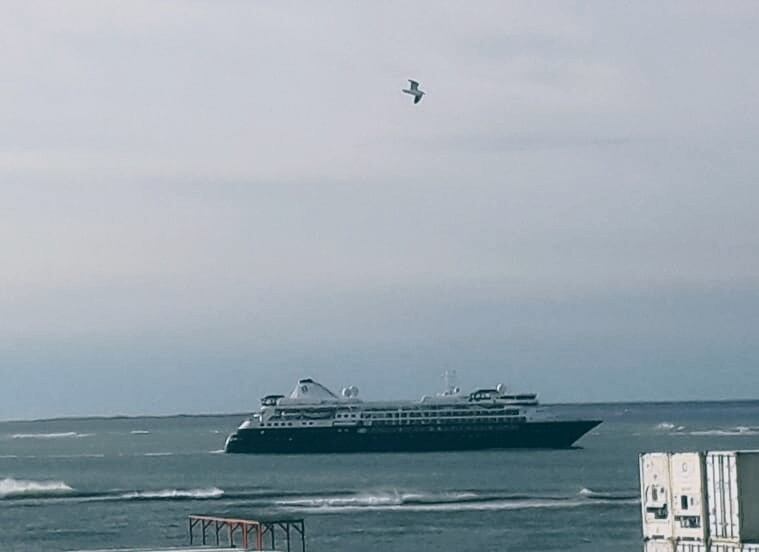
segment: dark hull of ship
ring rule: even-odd
[[[477,427],[468,426],[430,427],[343,427],[315,428],[239,429],[230,436],[225,447],[225,452],[238,453],[275,454],[385,452],[417,452],[528,448],[570,448],[580,437],[602,422],[594,420],[577,421],[552,421]]]

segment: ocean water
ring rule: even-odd
[[[637,456],[641,451],[759,448],[759,402],[711,403],[579,405],[553,407],[564,415],[604,419],[604,423],[582,439],[573,450],[528,450],[449,453],[286,456],[222,455],[224,439],[240,422],[241,416],[87,419],[0,423],[0,551],[49,551],[151,546],[181,546],[188,543],[187,514],[220,514],[248,517],[279,515],[305,518],[309,551],[383,550],[406,551],[460,550],[495,551],[640,551]]]

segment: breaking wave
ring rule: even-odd
[[[188,489],[167,489],[155,491],[135,491],[122,494],[111,498],[118,500],[159,500],[163,499],[176,500],[196,500],[217,499],[224,496],[224,490],[215,487],[210,488]]]
[[[467,511],[510,510],[540,508],[570,508],[615,503],[626,503],[633,504],[638,502],[637,496],[631,494],[597,493],[588,489],[582,489],[578,494],[569,496],[539,496],[467,492],[427,493],[403,492],[396,491],[390,492],[363,493],[350,495],[334,495],[295,497],[275,501],[274,505],[281,508],[317,514],[342,513],[354,511],[391,511],[395,510],[408,511]]]
[[[216,487],[181,489],[170,488],[157,490],[149,490],[90,492],[77,490],[62,481],[33,481],[10,479],[0,480],[0,499],[14,499],[18,500],[27,499],[51,499],[84,502],[92,502],[129,501],[136,500],[149,501],[168,500],[172,501],[191,500],[210,500],[222,498],[224,494],[223,490]]]
[[[105,454],[101,453],[83,453],[81,454],[62,454],[45,456],[45,458],[71,459],[84,458],[105,458]],[[26,458],[37,458],[40,456],[29,456]]]
[[[64,432],[55,432],[53,433],[19,433],[11,435],[11,439],[49,439],[72,438],[80,438],[89,437],[95,434],[90,433]]]
[[[737,426],[733,428],[723,429],[718,429],[696,430],[684,433],[684,434],[694,436],[746,436],[759,435],[759,428],[742,426]]]
[[[63,496],[74,493],[74,489],[62,481],[47,481],[19,480],[10,478],[0,480],[0,499],[19,498],[39,498]]]
[[[589,499],[609,501],[623,501],[638,500],[638,494],[633,492],[615,491],[601,492],[592,490],[587,488],[582,488],[578,494]]]
[[[558,496],[521,494],[493,491],[469,491],[432,492],[397,490],[384,490],[360,492],[350,491],[337,491],[330,493],[299,493],[278,491],[271,489],[234,489],[227,491],[217,487],[179,489],[175,488],[131,490],[114,490],[102,492],[85,492],[76,490],[61,481],[29,481],[3,480],[0,484],[0,499],[40,499],[82,502],[119,501],[178,501],[223,500],[227,502],[237,502],[253,507],[314,514],[346,513],[370,511],[404,511],[415,512],[438,511],[488,511],[542,508],[570,508],[601,505],[637,504],[639,498],[631,492],[599,492],[584,488],[573,494]]]

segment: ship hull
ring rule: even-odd
[[[529,422],[518,424],[489,425],[484,427],[467,426],[463,427],[364,427],[292,428],[267,429],[253,428],[239,429],[228,438],[225,447],[225,453],[277,454],[384,452],[421,452],[524,448],[569,448],[585,434],[602,422],[595,420],[579,420],[575,421],[559,421]]]

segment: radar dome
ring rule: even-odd
[[[503,383],[499,383],[496,387],[497,392],[500,394],[502,394],[506,392],[506,387]]]
[[[352,397],[358,397],[359,393],[359,389],[355,386],[351,386],[348,388]]]
[[[342,388],[341,393],[343,397],[348,398],[351,396],[351,392],[350,388],[346,387],[344,388]]]

